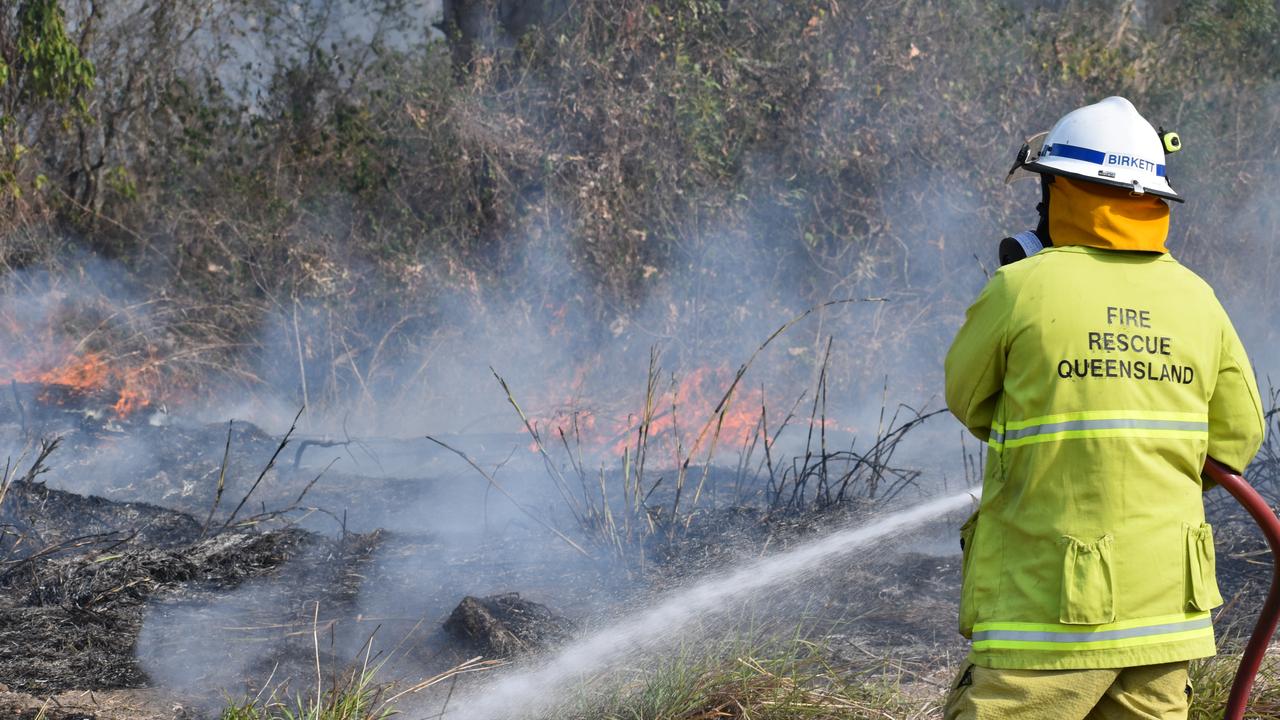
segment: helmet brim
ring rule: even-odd
[[[1099,176],[1095,171],[1091,174],[1087,172],[1073,170],[1070,166],[1064,167],[1053,165],[1048,165],[1038,161],[1031,161],[1021,167],[1027,171],[1040,174],[1057,175],[1118,188],[1128,189],[1132,190],[1132,184]],[[1143,186],[1143,193],[1152,195],[1184,204],[1185,199],[1179,196],[1168,184],[1166,179],[1161,186]]]

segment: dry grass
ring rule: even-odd
[[[1195,692],[1189,720],[1218,720],[1222,718],[1231,687],[1240,661],[1240,655],[1223,653],[1213,658],[1193,662],[1191,668],[1191,682]],[[1251,699],[1246,713],[1249,718],[1271,719],[1280,718],[1280,659],[1271,654],[1264,663],[1258,675],[1251,693]]]
[[[821,644],[796,639],[780,642],[723,641],[717,646],[687,647],[666,657],[588,680],[573,699],[544,716],[577,720],[709,720],[713,718],[843,720],[878,718],[909,720],[928,718],[938,711],[939,702],[910,698],[900,687],[898,677],[879,668],[854,668],[831,664]]]
[[[455,681],[462,675],[489,671],[505,663],[473,658],[438,674],[407,685],[396,685],[379,679],[383,664],[370,665],[367,656],[362,664],[347,671],[339,677],[331,678],[326,688],[323,675],[317,665],[317,685],[312,692],[291,695],[283,688],[274,688],[268,693],[246,700],[229,702],[220,715],[220,720],[382,720],[397,714],[396,708],[398,701],[448,681]]]
[[[721,718],[772,720],[923,720],[936,714],[939,703],[909,699],[888,679],[843,675],[813,659],[768,659],[748,655],[716,661],[679,658],[632,677],[610,691],[586,690],[583,697],[573,698],[544,718],[558,720],[710,720]],[[346,685],[327,691],[321,698],[255,699],[231,704],[222,711],[221,720],[382,720],[397,714],[394,700],[400,697],[370,674],[354,674]]]

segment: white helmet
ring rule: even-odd
[[[1062,117],[1044,137],[1039,149],[1033,156],[1030,142],[1023,147],[1014,169],[1021,167],[1036,173],[1058,175],[1129,189],[1136,194],[1150,194],[1180,202],[1183,200],[1167,182],[1165,156],[1181,149],[1181,142],[1176,133],[1157,132],[1125,98],[1114,96],[1075,110]]]

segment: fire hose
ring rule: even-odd
[[[1205,465],[1205,473],[1212,480],[1220,485],[1242,505],[1262,530],[1273,557],[1272,580],[1268,594],[1244,653],[1233,683],[1224,715],[1224,720],[1239,720],[1243,718],[1250,692],[1272,637],[1280,620],[1280,565],[1275,565],[1275,559],[1280,557],[1280,521],[1267,503],[1244,478],[1212,458],[1208,458]]]

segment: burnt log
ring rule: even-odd
[[[568,639],[574,630],[573,623],[541,604],[523,599],[516,593],[508,593],[484,598],[465,596],[444,624],[444,629],[457,640],[487,657],[508,657],[545,648]]]

